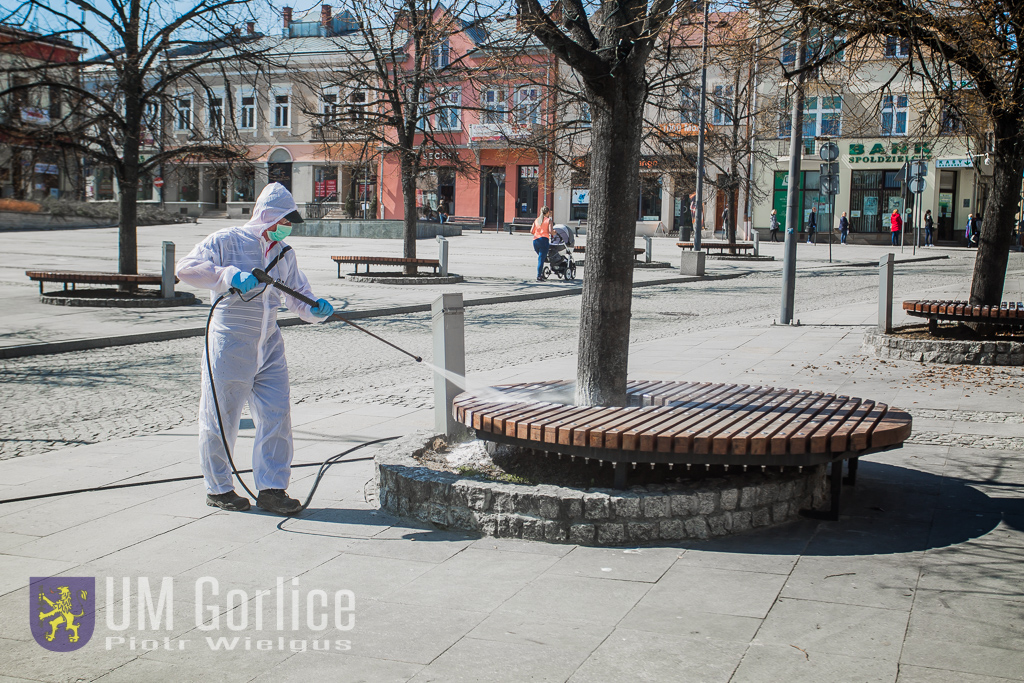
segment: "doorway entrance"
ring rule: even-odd
[[[485,218],[485,225],[501,230],[504,217],[505,173],[505,167],[491,166],[483,166],[481,170],[481,216]]]
[[[285,149],[278,149],[273,152],[268,161],[268,183],[278,182],[291,192],[292,190],[292,160],[290,155]]]
[[[953,242],[957,240],[956,235],[955,214],[957,191],[957,171],[941,171],[939,179],[938,213],[936,241]]]

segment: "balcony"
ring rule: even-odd
[[[537,124],[521,123],[486,123],[484,124],[470,124],[469,129],[469,135],[471,143],[494,142],[503,142],[507,140],[524,139],[529,137],[538,126]]]

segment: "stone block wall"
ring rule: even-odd
[[[985,342],[917,339],[906,339],[869,330],[865,333],[862,344],[864,350],[878,358],[924,362],[951,364],[1018,366],[1024,365],[1024,343],[1004,341]]]

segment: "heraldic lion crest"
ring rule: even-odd
[[[30,605],[33,635],[38,643],[50,651],[70,651],[82,647],[91,637],[95,625],[94,594],[94,577],[50,577],[43,579],[32,578],[32,591],[37,599]]]

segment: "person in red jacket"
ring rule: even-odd
[[[891,216],[891,230],[892,246],[898,246],[900,231],[902,230],[903,222],[898,210],[899,209],[894,209]]]

